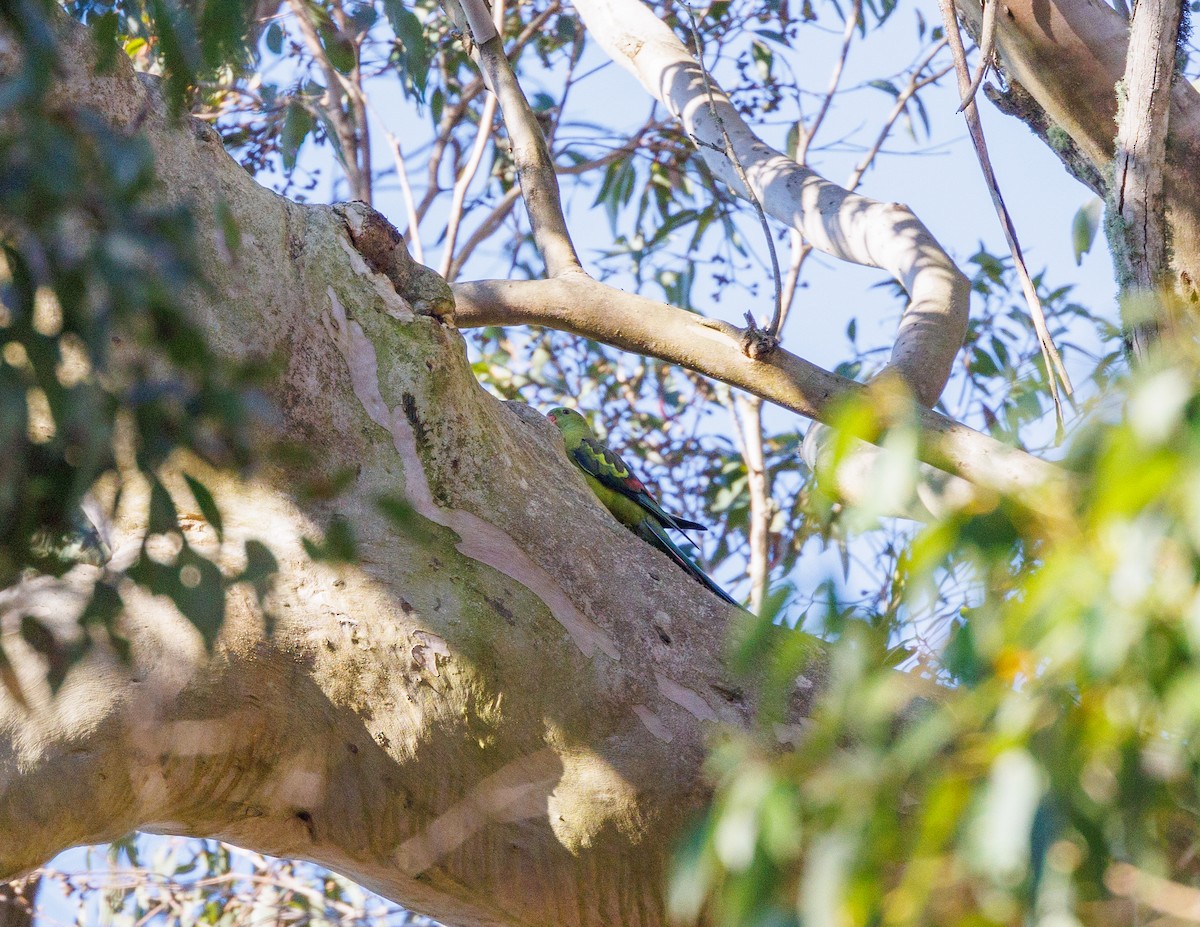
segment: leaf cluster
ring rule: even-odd
[[[61,63],[60,13],[52,3],[33,1],[0,11],[2,28],[15,39],[20,55],[0,97],[0,255],[0,444],[6,449],[0,468],[0,588],[34,573],[58,576],[83,563],[97,568],[91,598],[80,619],[84,633],[73,643],[61,639],[31,615],[22,616],[25,641],[48,659],[50,684],[56,689],[71,664],[93,643],[89,628],[95,624],[123,654],[126,646],[116,629],[123,581],[130,580],[171,598],[211,645],[222,618],[224,584],[245,579],[259,588],[274,564],[263,546],[247,547],[248,573],[226,580],[214,562],[189,546],[179,528],[174,504],[155,474],[181,451],[210,466],[247,467],[252,457],[259,417],[252,371],[218,361],[186,310],[189,295],[205,290],[204,269],[198,265],[189,212],[150,197],[156,179],[152,155],[145,139],[118,130],[84,104],[51,93],[51,81]],[[155,559],[147,544],[115,571],[106,523],[118,511],[129,487],[149,483],[149,539],[169,534],[179,541],[175,554]],[[175,50],[182,62],[203,62],[229,52],[222,32]],[[204,516],[221,535],[221,521],[210,492],[200,480],[189,477],[190,493]],[[103,38],[109,19],[97,15],[95,33]]]
[[[1066,463],[1077,481],[1071,494],[1031,507],[1028,500],[997,499],[931,525],[916,535],[901,557],[902,605],[895,615],[842,605],[833,587],[808,619],[831,643],[816,664],[812,648],[780,646],[776,635],[750,635],[735,656],[764,688],[763,736],[733,737],[710,761],[718,792],[713,807],[681,850],[672,895],[675,913],[687,923],[706,913],[721,924],[996,924],[1050,918],[1073,924],[1101,914],[1127,919],[1133,909],[1170,914],[1200,886],[1195,854],[1200,774],[1200,641],[1194,621],[1200,594],[1200,533],[1195,502],[1200,481],[1200,407],[1193,358],[1113,384],[1126,397],[1119,422],[1093,421],[1074,436]],[[903,624],[936,589],[942,572],[966,567],[974,577],[975,599],[952,619],[943,646],[916,659],[902,649]],[[820,665],[827,675],[809,722],[793,733],[783,755],[775,747],[794,684]]]

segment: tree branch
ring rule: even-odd
[[[548,276],[553,277],[582,270],[563,214],[555,170],[541,129],[504,52],[503,39],[492,24],[484,0],[448,0],[446,7],[457,22],[465,23],[476,44],[478,62],[488,84],[498,100],[512,148],[512,154],[537,247],[545,262]]]
[[[724,333],[716,331],[696,315],[635,294],[626,293],[581,275],[571,277],[538,281],[479,281],[452,286],[456,302],[456,322],[461,328],[494,325],[540,325],[591,338],[619,348],[678,364],[818,421],[832,422],[839,403],[867,387],[831,373],[781,348],[758,361],[746,357]],[[1031,507],[1052,511],[1061,501],[1045,502],[1038,494],[1063,492],[1065,475],[1059,468],[999,442],[935,412],[923,409],[918,413],[925,440],[921,448],[922,459],[983,487],[1024,496]]]
[[[395,168],[405,206],[407,219],[406,240],[411,249],[413,258],[419,263],[424,263],[424,253],[421,241],[418,218],[406,161],[403,155],[399,139],[381,121],[382,128],[392,153]]]
[[[992,167],[969,73],[953,0],[938,0],[955,65],[960,92],[963,102],[960,110],[964,115],[979,165],[1012,256],[1015,270],[1028,306],[1046,370],[1046,377],[1055,411],[1058,441],[1062,440],[1065,429],[1063,409],[1058,386],[1060,382],[1069,397],[1074,390],[1056,347],[1049,333],[1043,308],[1026,265],[1015,227],[999,189],[999,184]],[[982,32],[994,34],[995,16],[989,14],[984,17]]]
[[[494,234],[511,211],[520,195],[520,188],[515,186],[507,190],[469,237],[457,254],[446,276],[447,282],[454,283],[461,273],[466,262],[477,247]],[[626,156],[636,149],[638,141],[653,127],[653,122],[649,122],[636,132],[630,142],[597,158],[585,162],[564,165],[556,164],[556,174],[581,174],[605,166],[613,161]]]
[[[932,406],[942,391],[966,331],[970,283],[910,209],[898,204],[884,204],[846,191],[766,145],[754,134],[722,91],[714,85],[715,108],[767,213],[802,232],[813,246],[839,259],[885,269],[904,285],[911,299],[902,318],[890,363],[904,378],[920,402]],[[700,142],[700,156],[734,192],[745,193],[724,152],[721,134],[705,98],[703,74],[697,63],[671,30],[638,0],[577,0],[575,6],[592,34],[612,59],[633,74],[682,124],[689,135]]]
[[[1000,3],[999,0],[983,0],[983,17],[978,45],[979,49],[979,59],[975,74],[963,93],[960,113],[973,102],[981,84],[985,77],[995,55],[995,35],[997,16]]]
[[[467,164],[455,182],[450,209],[447,220],[444,249],[439,271],[443,277],[450,279],[450,271],[454,264],[454,254],[467,192],[477,173],[487,147],[491,140],[496,107],[496,99],[494,95],[489,94],[481,114],[478,133]]]
[[[1119,92],[1124,94],[1116,140],[1116,149],[1108,207],[1108,230],[1122,295],[1122,307],[1134,356],[1145,361],[1167,316],[1168,306],[1163,288],[1169,281],[1167,258],[1169,232],[1166,224],[1163,175],[1170,116],[1170,96],[1176,69],[1176,45],[1182,8],[1178,0],[1139,0],[1133,7],[1125,72]]]
[[[835,62],[827,89],[821,100],[818,110],[809,126],[800,128],[795,159],[799,164],[806,164],[808,151],[830,108],[834,97],[838,90],[843,72],[848,59],[850,46],[862,15],[862,0],[854,0],[845,22],[840,50]]]
[[[1055,139],[1066,133],[1099,173],[1107,176],[1114,153],[1114,129],[1118,114],[1114,85],[1124,77],[1127,55],[1129,22],[1109,7],[1091,0],[1005,0],[1003,15],[998,17],[996,43],[1003,72],[1033,96],[1053,124],[1046,134],[1052,146],[1058,148]],[[1167,217],[1172,243],[1170,261],[1174,286],[1187,296],[1195,292],[1195,281],[1200,281],[1200,186],[1195,179],[1195,167],[1200,161],[1200,93],[1185,81],[1176,81],[1170,90],[1171,132],[1167,142],[1164,189],[1171,208]],[[978,0],[955,0],[959,8],[977,30],[982,18]]]

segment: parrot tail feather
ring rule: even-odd
[[[662,527],[648,517],[637,526],[636,533],[640,537],[665,554],[682,569],[727,603],[739,608],[743,607],[714,581],[668,537]]]
[[[667,526],[682,531],[707,531],[707,527],[703,524],[676,516],[672,516],[673,523]]]

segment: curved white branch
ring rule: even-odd
[[[893,348],[891,366],[901,373],[921,402],[930,407],[939,398],[965,334],[970,290],[969,282],[917,217],[903,204],[879,202],[847,191],[763,143],[746,124],[722,90],[713,84],[715,107],[710,107],[700,66],[673,32],[639,0],[575,0],[575,7],[595,39],[614,61],[626,69],[683,124],[711,170],[735,191],[744,190],[723,150],[722,124],[766,213],[798,231],[816,248],[839,259],[888,271],[904,286],[910,297]]]

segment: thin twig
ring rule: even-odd
[[[801,164],[806,164],[807,154],[813,139],[822,124],[840,84],[855,29],[861,17],[862,0],[854,0],[853,6],[847,19],[839,54],[835,62],[829,85],[818,110],[807,130],[801,129],[801,136],[798,143],[796,161]]]
[[[801,233],[793,227],[789,232],[790,259],[788,271],[783,278],[781,326],[781,332],[786,323],[795,299],[802,267],[812,249],[812,245],[805,241]]]
[[[552,119],[546,132],[546,143],[552,154],[555,139],[563,114],[566,110],[566,103],[576,81],[576,76],[575,72],[586,46],[586,32],[580,28],[576,28],[571,52],[568,58],[567,68],[563,81],[563,88],[557,104],[554,118]]]
[[[442,192],[438,176],[440,171],[441,161],[457,127],[476,96],[486,89],[482,78],[476,78],[464,88],[458,101],[445,109],[426,164],[427,180],[426,191],[416,209],[417,221],[423,221],[429,210]]]
[[[455,257],[445,278],[450,284],[456,281],[467,260],[477,247],[493,235],[510,213],[520,197],[520,188],[514,184],[499,200],[488,215],[470,235]]]
[[[1029,307],[1046,369],[1048,382],[1055,410],[1057,438],[1060,442],[1065,431],[1063,408],[1058,386],[1060,381],[1069,398],[1073,392],[1069,377],[1049,333],[1043,308],[1025,263],[1014,225],[1002,198],[987,150],[977,107],[973,100],[968,100],[964,113],[973,145],[1002,228],[1007,239],[1021,286]],[[965,96],[971,80],[957,19],[952,0],[938,0],[954,61],[961,95]]]
[[[344,78],[333,66],[326,54],[303,0],[288,0],[302,35],[311,55],[321,68],[326,78],[326,111],[334,128],[351,192],[351,198],[366,200],[370,195],[369,189],[365,188],[359,162],[359,143],[357,134],[349,123],[346,111],[342,109],[337,94],[339,88],[350,97],[352,92]]]
[[[405,206],[408,224],[406,238],[406,243],[414,260],[418,263],[424,264],[423,247],[420,240],[419,225],[415,201],[405,161],[398,138],[383,124],[382,128],[392,153]]]
[[[896,99],[873,144],[851,173],[847,182],[847,189],[856,190],[873,161],[877,157],[900,115],[906,110],[908,101],[926,86],[936,82],[952,70],[954,66],[948,66],[939,70],[924,78],[916,77],[948,43],[944,38],[932,47],[918,67],[908,85]]]
[[[426,191],[416,209],[418,221],[423,221],[429,210],[444,191],[440,185],[438,176],[442,159],[456,129],[470,106],[478,95],[486,89],[483,77],[477,77],[467,84],[454,104],[446,107],[438,127],[438,133],[433,142],[426,167],[428,179]],[[541,28],[549,17],[561,7],[557,0],[531,20],[513,42],[508,52],[509,60],[515,60],[527,44],[541,33]]]
[[[495,95],[489,94],[480,117],[479,130],[469,159],[456,181],[447,222],[443,255],[439,273],[448,280],[453,261],[458,232],[463,215],[466,194],[477,173],[485,152],[490,142],[497,103]]]
[[[957,112],[962,112],[969,103],[973,101],[993,59],[995,52],[995,40],[997,17],[1000,0],[982,0],[983,9],[981,34],[979,46],[980,56],[975,75],[963,96],[961,104]]]
[[[908,84],[897,97],[874,142],[849,175],[845,187],[851,191],[857,190],[865,173],[878,155],[900,115],[905,111],[908,101],[925,87],[938,81],[953,68],[949,66],[940,69],[924,77],[919,76],[948,42],[944,38],[931,46],[927,52],[915,65]],[[793,304],[800,274],[804,263],[813,250],[812,245],[805,241],[798,231],[793,229],[791,233],[791,259],[789,268],[784,280],[784,325]]]
[[[496,31],[483,0],[448,0],[447,5],[452,14],[460,8],[476,45],[475,55],[486,80],[497,97],[511,146],[512,155],[537,247],[546,265],[547,275],[551,277],[582,270],[563,213],[556,174],[542,131],[504,51],[502,38]]]
[[[466,262],[475,249],[494,233],[511,211],[520,195],[520,187],[512,186],[499,200],[488,215],[474,230],[455,256],[446,279],[452,283],[456,281]],[[567,165],[555,164],[555,170],[558,175],[579,175],[605,166],[636,151],[641,139],[659,124],[652,119],[644,125],[627,143],[616,149],[590,161]]]
[[[356,132],[355,137],[359,160],[358,164],[363,189],[360,198],[369,205],[373,202],[373,175],[371,151],[370,130],[367,114],[366,98],[362,86],[361,52],[362,44],[362,35],[354,43],[354,64],[349,75],[343,75],[343,86],[347,88],[349,105],[352,109]],[[337,20],[336,26],[341,32],[347,33],[349,24],[341,0],[334,0],[332,7]]]
[[[748,571],[750,582],[750,610],[759,615],[766,596],[769,578],[770,525],[773,510],[773,502],[765,461],[763,438],[762,399],[738,392],[733,394],[728,405],[740,451],[747,467],[747,485],[750,502],[748,537],[750,552]]]
[[[709,72],[703,60],[701,37],[692,7],[686,1],[683,5],[687,12],[695,48],[695,59],[701,71],[711,114],[721,133],[724,144],[724,153],[734,169],[759,218],[771,259],[774,285],[774,309],[771,321],[765,330],[758,327],[751,313],[747,312],[749,342],[756,356],[763,352],[768,353],[778,344],[779,329],[782,322],[782,282],[780,268],[771,228],[762,205],[750,182],[722,118],[718,113]],[[692,139],[697,145],[702,143],[697,139]]]

